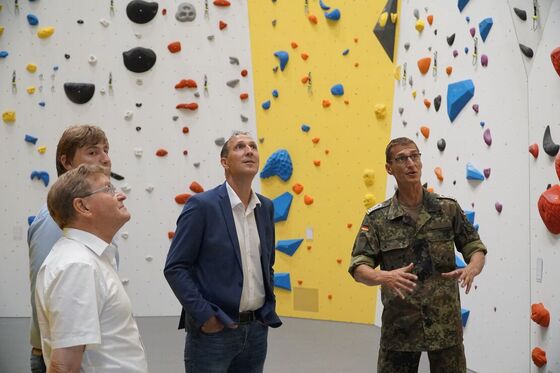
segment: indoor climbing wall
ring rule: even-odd
[[[262,191],[275,201],[277,250],[275,267],[278,310],[282,315],[318,319],[373,323],[377,289],[365,287],[354,282],[347,272],[352,245],[366,209],[384,198],[385,184],[383,149],[390,135],[393,89],[393,51],[397,19],[397,1],[355,1],[351,3],[338,0],[278,1],[251,1],[249,7],[257,121],[262,161],[266,160],[261,175]],[[378,18],[384,12],[384,29],[372,33]]]
[[[128,195],[126,203],[133,218],[117,236],[121,257],[120,273],[131,297],[136,315],[179,315],[180,307],[164,279],[162,271],[176,219],[189,195],[215,186],[223,181],[223,170],[219,163],[221,144],[235,130],[244,130],[256,135],[247,6],[242,2],[191,0],[186,2],[164,1],[149,3],[138,1],[9,1],[1,2],[0,21],[0,109],[2,113],[0,158],[3,174],[0,186],[1,204],[0,316],[29,316],[28,264],[26,234],[28,222],[45,201],[48,189],[56,179],[55,152],[58,139],[65,128],[73,124],[90,123],[100,125],[107,132],[115,177],[111,181]]]

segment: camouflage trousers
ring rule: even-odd
[[[422,352],[394,351],[382,349],[380,347],[377,368],[377,373],[417,373],[419,365],[420,357]],[[430,373],[466,373],[466,360],[464,352],[463,343],[446,349],[431,351],[427,351],[430,364]]]

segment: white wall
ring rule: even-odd
[[[110,142],[113,171],[126,177],[117,186],[127,184],[131,187],[126,204],[134,217],[122,230],[129,234],[128,239],[120,238],[121,276],[129,281],[127,286],[137,315],[173,315],[179,313],[180,307],[164,279],[162,269],[169,245],[167,232],[175,230],[175,221],[183,206],[175,204],[174,195],[187,192],[191,181],[197,181],[208,190],[223,181],[223,172],[219,162],[219,147],[213,143],[217,137],[227,137],[236,129],[249,131],[256,136],[253,100],[240,101],[239,94],[246,91],[253,98],[247,7],[245,3],[234,1],[230,8],[217,8],[209,1],[209,18],[204,18],[204,0],[192,0],[198,12],[195,22],[183,23],[175,21],[175,2],[160,2],[158,16],[145,25],[132,24],[126,15],[127,1],[115,1],[115,15],[109,13],[109,1],[19,1],[20,15],[14,14],[14,2],[5,2],[0,15],[0,24],[6,28],[0,39],[0,50],[7,50],[10,56],[0,61],[0,112],[15,110],[17,117],[15,124],[0,123],[0,162],[3,176],[0,185],[0,234],[2,245],[0,264],[0,316],[26,316],[30,315],[28,281],[27,217],[36,213],[46,199],[47,189],[38,180],[30,181],[32,170],[47,170],[52,184],[56,178],[55,161],[56,144],[63,130],[71,124],[94,123],[106,130]],[[122,52],[137,46],[152,48],[157,54],[157,64],[147,73],[138,74],[127,71],[122,60]],[[96,92],[91,101],[84,105],[73,104],[64,95],[63,82],[95,82]],[[37,15],[41,26],[55,26],[53,37],[42,40],[36,36],[37,27],[29,26],[26,19],[28,12]],[[194,97],[194,90],[176,91],[174,87],[179,79],[196,79],[201,98]],[[198,102],[200,107],[196,113],[184,113],[174,108],[180,102]],[[26,133],[40,138],[37,145],[47,145],[47,152],[41,156],[34,146],[23,141]],[[172,55],[167,49],[167,44],[181,40],[182,51]],[[107,90],[109,72],[113,75],[113,95],[100,95],[100,88]],[[27,86],[43,84],[43,90],[30,96],[26,91]],[[157,148],[165,148],[170,153],[164,159],[154,156]],[[11,92],[12,70],[17,74],[17,94]],[[38,71],[33,75],[24,69],[28,63],[38,64]],[[241,83],[233,89],[226,86],[226,81],[239,78]],[[218,27],[219,20],[227,21],[228,27],[221,32]],[[93,66],[88,63],[89,55],[96,55],[98,62]],[[134,148],[142,148],[144,152],[140,159],[134,155]],[[208,95],[203,90],[204,74],[208,77]],[[239,58],[240,66],[230,64],[229,56]],[[144,190],[149,183],[156,188],[151,194]],[[134,112],[131,121],[123,118],[127,111]],[[190,134],[182,134],[182,126],[190,127]],[[242,69],[250,71],[246,78],[239,76]],[[99,22],[103,18],[111,24],[104,28]],[[249,118],[247,123],[241,122],[240,113]],[[47,105],[42,109],[37,103],[44,100]],[[59,67],[52,80],[53,66]],[[190,152],[186,157],[182,153],[185,148]],[[160,13],[167,6],[167,16]],[[136,126],[142,126],[140,133],[135,130]],[[206,38],[214,34],[213,42]],[[192,165],[200,161],[199,169]],[[84,25],[76,24],[82,18]]]

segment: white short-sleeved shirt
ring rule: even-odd
[[[58,240],[42,265],[37,276],[35,299],[44,356],[48,367],[53,349],[82,345],[86,346],[82,360],[81,372],[148,372],[144,349],[136,322],[133,317],[131,303],[116,272],[115,247],[94,235],[84,231],[68,228],[64,230],[64,236]]]

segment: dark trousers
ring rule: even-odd
[[[226,328],[217,333],[207,334],[197,330],[187,332],[184,357],[186,373],[262,373],[267,353],[267,343],[268,327],[257,320],[239,324],[236,329]]]
[[[379,352],[377,373],[417,373],[419,365],[420,357],[422,352],[392,351],[379,348]],[[466,361],[463,344],[444,349],[432,351],[427,351],[429,360],[431,373],[466,373]]]
[[[36,349],[33,349],[30,355],[30,368],[32,373],[46,373],[47,369],[44,362],[42,354],[40,354],[40,350]]]

